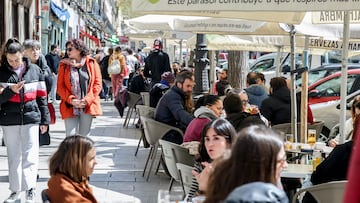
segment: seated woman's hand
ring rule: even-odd
[[[202,162],[202,165],[206,167],[200,172],[202,173],[197,173],[197,172],[193,170],[192,173],[195,177],[199,185],[199,190],[202,191],[206,191],[208,183],[208,180],[213,170],[213,166],[210,163],[206,162]]]

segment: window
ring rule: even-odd
[[[319,85],[315,88],[319,92],[320,92],[322,96],[340,96],[341,80],[341,79],[340,75],[336,77],[331,79],[330,79]],[[357,76],[358,75],[353,74],[352,75],[348,75],[347,84],[347,94],[349,94],[352,86]]]
[[[252,68],[251,67],[251,71],[254,71],[261,72],[269,70],[274,67],[274,60],[272,59],[267,59],[265,60],[259,61],[258,63],[254,64]]]

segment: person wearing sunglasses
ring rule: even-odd
[[[100,68],[96,60],[88,56],[88,50],[84,42],[78,39],[73,39],[66,42],[66,50],[68,58],[62,59],[59,66],[58,73],[57,93],[61,97],[60,110],[61,116],[65,123],[66,136],[78,134],[85,136],[90,135],[92,121],[94,117],[102,114],[99,95],[102,88],[102,80]]]
[[[20,201],[20,195],[22,191],[26,191],[25,198],[27,203],[31,203],[35,202],[35,192],[39,159],[39,132],[46,133],[50,121],[47,103],[47,95],[44,76],[40,68],[36,65],[31,63],[30,59],[23,56],[23,47],[19,41],[15,39],[8,39],[2,50],[0,73],[0,85],[4,88],[0,96],[0,102],[1,106],[0,115],[0,124],[2,128],[7,149],[9,172],[9,188],[12,194],[3,202],[8,203]]]

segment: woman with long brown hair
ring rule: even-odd
[[[118,74],[111,74],[112,89],[114,98],[116,98],[116,97],[120,90],[121,91],[123,84],[123,79],[126,74],[126,60],[125,56],[121,53],[122,50],[120,46],[116,46],[113,53],[110,57],[109,60],[109,64],[111,64],[114,60],[118,60],[120,65],[120,73]]]
[[[205,203],[216,203],[224,201],[231,191],[237,187],[248,183],[260,181],[261,182],[270,183],[281,187],[280,182],[280,174],[282,169],[287,167],[286,156],[283,146],[283,143],[277,134],[272,130],[262,125],[256,126],[254,125],[241,130],[231,148],[231,154],[229,158],[217,163],[211,176],[210,177],[208,187],[205,194],[206,198]]]
[[[58,149],[50,159],[49,167],[50,175],[51,176],[48,182],[48,188],[46,193],[52,203],[69,203],[74,202],[95,203],[97,202],[88,183],[88,177],[93,173],[94,167],[97,163],[95,158],[96,154],[94,143],[90,138],[78,135],[67,137],[63,140]]]

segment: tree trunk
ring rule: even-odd
[[[241,89],[245,88],[246,82],[246,75],[248,72],[249,67],[248,63],[249,53],[248,51],[229,51],[228,54],[228,80],[233,88],[241,88]]]

